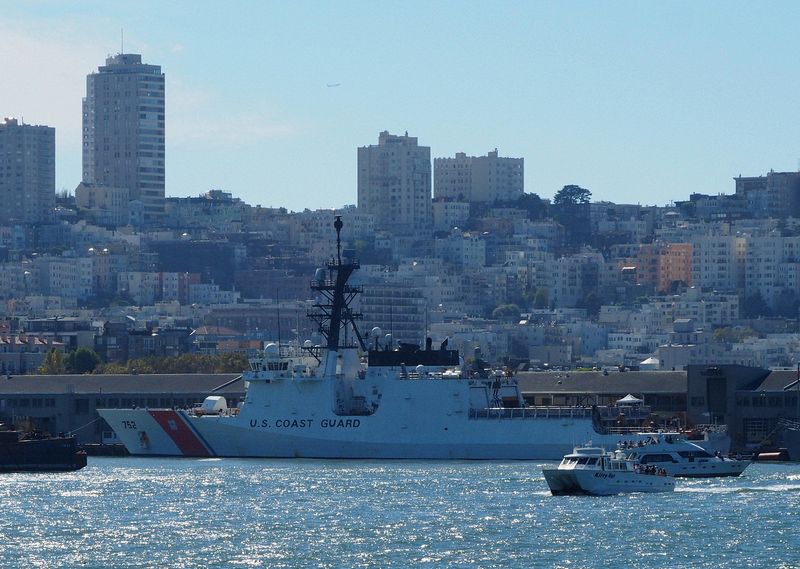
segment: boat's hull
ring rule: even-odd
[[[748,460],[724,459],[709,459],[692,462],[670,463],[665,463],[654,462],[655,465],[664,468],[670,476],[689,478],[732,477],[740,476],[752,462]]]
[[[671,492],[676,487],[674,478],[666,476],[649,475],[626,471],[574,470],[551,468],[544,468],[543,473],[552,495],[590,495],[603,496],[623,493],[644,492],[648,493]]]
[[[558,460],[579,441],[592,441],[607,448],[614,448],[621,437],[617,435],[602,435],[593,430],[591,418],[514,418],[506,419],[468,418],[463,415],[442,413],[433,421],[424,421],[413,415],[403,418],[384,419],[379,416],[352,417],[287,415],[282,419],[247,416],[196,416],[184,410],[128,409],[101,409],[100,413],[132,455],[288,458],[467,459]]]
[[[79,470],[87,465],[87,458],[85,453],[79,452],[74,438],[66,437],[56,437],[44,439],[28,440],[0,444],[0,472],[58,472]]]

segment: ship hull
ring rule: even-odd
[[[543,472],[546,481],[553,495],[587,495],[604,496],[624,493],[641,492],[652,493],[673,491],[675,487],[675,481],[673,477],[649,475],[632,472],[615,472],[592,470],[568,470],[552,468],[544,468]]]
[[[0,443],[0,473],[15,472],[58,472],[79,470],[87,465],[87,458],[85,453],[79,452],[74,438],[68,437],[38,439]]]
[[[398,459],[557,460],[582,440],[612,448],[623,438],[618,435],[602,435],[593,430],[591,418],[548,418],[472,419],[444,415],[437,426],[415,423],[411,415],[404,421],[383,421],[377,416],[351,417],[325,416],[321,417],[251,418],[244,416],[196,416],[184,410],[107,409],[98,411],[133,455],[217,457]]]

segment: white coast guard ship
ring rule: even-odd
[[[578,442],[589,440],[612,449],[621,440],[637,439],[631,432],[612,434],[606,429],[620,413],[614,407],[526,407],[515,378],[503,373],[476,373],[466,368],[455,349],[432,349],[430,339],[425,349],[404,345],[392,350],[376,328],[368,345],[355,325],[360,316],[349,306],[361,289],[347,283],[350,276],[359,266],[356,261],[342,258],[340,236],[342,223],[338,215],[334,224],[337,234],[337,258],[317,272],[311,286],[321,298],[312,317],[326,340],[325,346],[306,345],[292,352],[270,343],[243,374],[247,391],[242,405],[229,410],[223,397],[209,396],[199,411],[168,409],[100,409],[99,413],[133,455],[185,456],[422,459],[559,459]]]

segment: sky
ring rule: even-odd
[[[590,189],[594,201],[664,205],[695,193],[733,193],[733,176],[800,170],[800,121],[797,25],[800,2],[592,1],[295,1],[46,1],[0,0],[0,114],[56,128],[56,189],[74,190],[81,178],[81,106],[86,76],[119,51],[141,54],[145,63],[161,65],[166,77],[166,196],[197,196],[211,189],[225,190],[251,204],[300,211],[357,203],[357,147],[376,144],[379,132],[408,133],[430,148],[432,158],[463,152],[476,156],[497,148],[501,156],[525,158],[525,191],[549,199],[567,183]]]

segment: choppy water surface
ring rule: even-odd
[[[694,481],[680,480],[675,494],[604,497],[551,497],[537,462],[417,462],[100,458],[90,457],[88,468],[69,474],[0,474],[0,567],[411,567],[800,567],[800,465],[753,464],[741,478]]]

